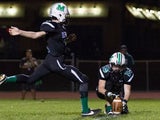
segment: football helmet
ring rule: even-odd
[[[125,57],[121,52],[117,52],[113,54],[112,55],[109,60],[109,63],[114,65],[118,65],[121,66],[126,65]]]
[[[66,22],[66,17],[70,15],[69,14],[68,7],[63,3],[57,3],[53,4],[50,8],[49,15],[50,17],[54,17],[58,19],[56,20],[59,20],[61,22]]]

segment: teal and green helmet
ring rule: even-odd
[[[125,57],[121,52],[117,52],[113,54],[112,54],[109,60],[109,63],[115,65],[123,66],[127,64],[126,63]]]

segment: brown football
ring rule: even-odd
[[[117,97],[113,100],[112,105],[112,109],[114,114],[121,114],[122,110],[122,99],[121,101],[120,97]]]

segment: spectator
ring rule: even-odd
[[[127,68],[128,67],[132,69],[135,63],[133,58],[131,54],[128,53],[128,50],[126,45],[121,45],[120,48],[120,52],[124,54],[125,56]]]
[[[19,66],[21,70],[21,72],[22,74],[31,75],[34,71],[37,66],[38,66],[38,62],[32,55],[32,51],[31,49],[27,49],[25,53],[25,57],[22,58]],[[22,100],[24,100],[27,93],[27,91],[31,91],[32,97],[35,101],[36,97],[36,85],[34,84],[28,85],[30,84],[22,83],[22,91],[21,93],[22,97],[21,95]]]

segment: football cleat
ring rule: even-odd
[[[101,109],[96,109],[92,110],[88,110],[90,111],[87,113],[82,113],[82,117],[93,116],[99,114],[101,111]]]
[[[111,111],[106,114],[110,115],[113,115],[114,113]]]
[[[112,107],[108,106],[107,105],[106,103],[105,106],[104,114],[109,115],[113,115],[114,114],[112,110]],[[108,110],[107,111],[107,109],[108,109]]]
[[[4,74],[0,74],[0,86],[4,81],[5,83],[6,77],[6,75]]]
[[[107,113],[105,109],[104,114],[109,115],[113,115],[114,113],[112,111],[108,112]]]

